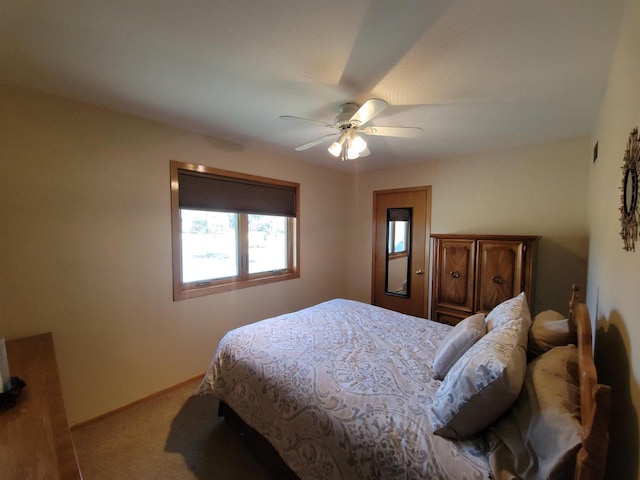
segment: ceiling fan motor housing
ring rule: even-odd
[[[344,129],[353,125],[351,119],[358,110],[360,106],[352,102],[340,105],[340,113],[336,116],[334,124],[340,129]]]

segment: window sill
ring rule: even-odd
[[[230,283],[198,287],[194,287],[187,289],[174,289],[174,294],[173,299],[176,301],[199,297],[219,293],[271,283],[294,279],[300,277],[300,272],[291,272],[293,273],[282,274],[271,276],[265,276],[258,278]]]

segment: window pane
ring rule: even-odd
[[[202,211],[181,209],[182,259],[182,282],[185,283],[236,276],[238,275],[237,249],[237,241],[238,221],[237,214],[231,213]]]
[[[395,221],[395,239],[394,252],[402,252],[406,251],[407,226],[408,222],[404,221]]]
[[[388,221],[388,254],[403,253],[407,250],[407,245],[408,221]]]
[[[250,274],[281,270],[287,269],[287,218],[279,216],[257,215],[248,215],[249,244],[248,257],[249,255],[248,272]]]

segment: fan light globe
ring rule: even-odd
[[[336,141],[332,143],[328,149],[329,153],[334,156],[337,157],[339,156],[342,150],[342,145],[337,141]]]
[[[347,136],[346,132],[343,131],[339,138],[334,142],[331,145],[328,149],[329,153],[333,154],[332,155],[337,157],[341,155],[345,141],[347,140]]]
[[[349,149],[347,152],[347,159],[349,160],[353,160],[359,158],[359,153],[353,150]]]
[[[352,140],[351,138],[350,146],[349,150],[352,151],[352,150],[358,153],[358,154],[362,152],[366,147],[367,149],[367,145],[363,138],[356,134],[354,134]]]

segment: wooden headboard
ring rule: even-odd
[[[594,362],[592,348],[591,320],[586,303],[579,303],[579,287],[574,284],[569,313],[571,327],[576,329],[578,343],[581,419],[584,434],[582,446],[577,455],[575,476],[575,480],[598,480],[604,477],[609,439],[608,428],[611,403],[611,387],[606,385],[598,384],[597,373]]]

